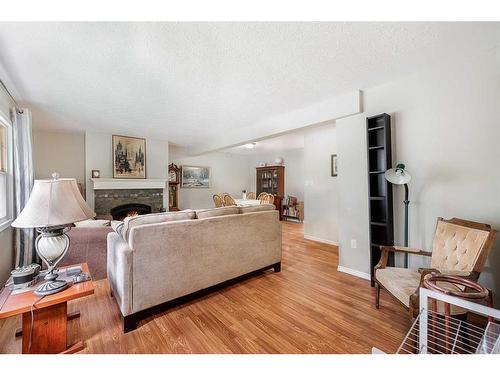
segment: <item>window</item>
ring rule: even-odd
[[[12,219],[13,203],[12,174],[12,128],[10,122],[0,112],[0,231],[8,227]]]

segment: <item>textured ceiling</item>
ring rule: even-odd
[[[0,28],[0,63],[5,69],[21,100],[32,109],[35,127],[40,129],[63,130],[92,130],[162,138],[183,146],[192,146],[203,142],[205,138],[230,129],[248,127],[261,120],[343,93],[384,83],[441,60],[453,61],[486,48],[492,48],[498,40],[499,23],[217,23],[1,23]]]

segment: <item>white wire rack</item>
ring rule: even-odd
[[[486,327],[479,326],[452,316],[446,316],[427,310],[430,298],[456,306],[486,317],[494,319],[500,319],[500,311],[489,307],[427,289],[420,288],[420,306],[424,306],[408,332],[398,350],[397,354],[472,354],[479,353],[483,354],[500,353],[500,325],[490,321]]]

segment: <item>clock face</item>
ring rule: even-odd
[[[177,182],[177,175],[175,171],[170,171],[169,174],[169,182]]]

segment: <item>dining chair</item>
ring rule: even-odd
[[[256,198],[256,193],[254,192],[250,192],[246,194],[246,199],[250,199],[255,200]]]
[[[257,196],[257,200],[261,201],[262,204],[264,202],[262,202],[264,198],[267,194],[266,192],[262,192]]]
[[[220,198],[221,196],[223,203],[224,201],[225,196],[230,195],[228,193],[224,192],[220,194]]]
[[[223,198],[219,195],[218,194],[214,194],[213,197],[214,204],[216,208],[218,207],[222,207],[224,206],[224,202]]]
[[[380,291],[381,287],[403,305],[413,318],[419,314],[419,291],[427,277],[434,275],[451,275],[460,276],[473,281],[477,281],[492,247],[497,231],[492,229],[490,225],[455,218],[448,220],[438,218],[431,252],[409,247],[393,246],[381,246],[381,257],[379,262],[374,268],[374,278],[376,290],[375,306],[379,309]],[[431,268],[421,268],[417,270],[387,266],[389,256],[389,252],[396,252],[429,257],[431,258]],[[464,310],[452,308],[451,315],[461,315]],[[439,314],[445,309],[441,302],[437,308]]]
[[[274,204],[274,199],[275,201],[274,195],[269,193],[266,193],[262,199],[260,199],[260,203],[263,204]]]
[[[236,202],[235,201],[229,194],[227,194],[223,196],[224,206],[236,206]]]

